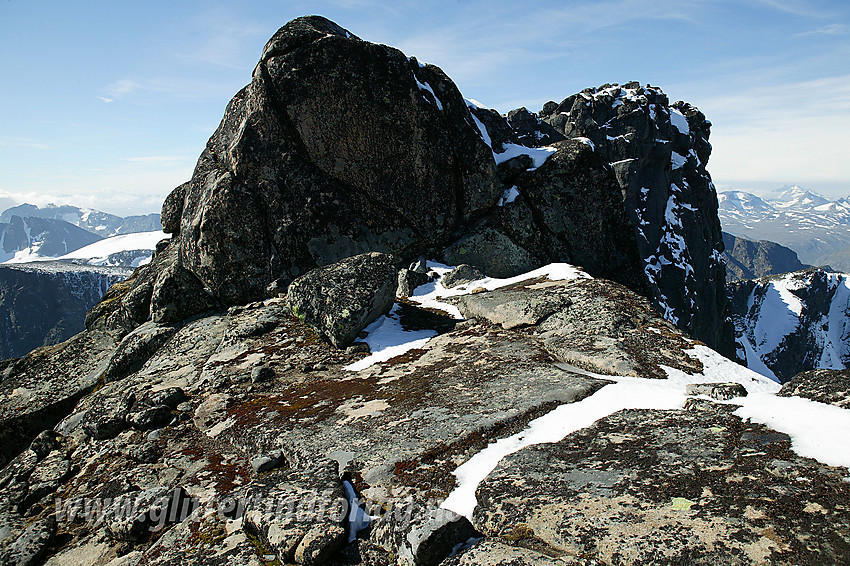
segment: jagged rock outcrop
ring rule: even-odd
[[[192,180],[176,188],[163,204],[162,223],[173,234],[180,261],[220,303],[231,305],[264,298],[272,282],[288,282],[311,269],[366,251],[392,253],[401,266],[421,255],[437,257],[450,264],[470,264],[491,277],[510,277],[555,261],[579,265],[593,276],[611,279],[652,298],[666,316],[697,337],[722,350],[731,342],[731,327],[724,326],[725,292],[714,284],[723,267],[714,263],[714,242],[720,247],[714,191],[704,167],[708,154],[708,124],[700,113],[686,104],[671,108],[659,89],[619,88],[584,93],[568,124],[516,110],[506,118],[465,101],[450,80],[437,67],[421,64],[388,47],[364,42],[323,17],[307,17],[286,24],[267,44],[251,81],[230,103],[224,118],[199,159]],[[605,136],[638,125],[641,133],[610,144]],[[604,126],[593,130],[587,111]],[[129,288],[148,284],[143,276]],[[595,109],[583,110],[584,96]],[[635,163],[624,168],[626,152]],[[155,263],[147,271],[163,269]]]
[[[59,262],[0,265],[0,359],[23,356],[35,348],[57,344],[70,338],[85,329],[84,322],[87,311],[97,303],[111,285],[126,278],[130,274],[128,269],[76,265]]]
[[[772,275],[804,270],[810,267],[803,264],[794,251],[781,245],[766,240],[752,241],[723,232],[723,237],[725,248],[723,255],[726,264],[727,282],[760,278]]]
[[[559,103],[549,102],[539,114],[540,121],[569,137],[589,138],[594,149],[613,172],[622,191],[622,202],[636,241],[653,304],[667,317],[688,333],[728,355],[733,353],[732,328],[727,319],[724,267],[720,257],[724,248],[717,213],[717,195],[706,168],[711,149],[708,139],[711,124],[697,108],[685,102],[669,103],[668,98],[659,88],[632,82],[621,86],[614,84],[585,90]],[[541,135],[549,130],[541,126]]]
[[[465,103],[453,83],[436,66],[423,66],[393,48],[363,41],[320,16],[291,21],[268,42],[250,84],[229,103],[224,119],[201,156],[192,180],[177,190],[186,192],[181,206],[170,196],[164,224],[173,228],[176,211],[181,210],[179,240],[182,261],[227,305],[261,298],[268,283],[281,277],[293,278],[318,265],[324,265],[361,252],[380,251],[411,258],[426,249],[447,244],[454,230],[492,205],[501,193],[490,152],[473,129]]]
[[[850,367],[850,283],[847,275],[828,272],[817,268],[755,280],[732,283],[729,287],[730,307],[735,325],[739,359],[758,372],[784,382],[801,372],[817,368],[842,369]]]

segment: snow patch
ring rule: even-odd
[[[678,109],[674,108],[670,108],[670,120],[672,125],[681,133],[686,135],[690,135],[689,128],[687,119]]]

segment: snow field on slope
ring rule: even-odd
[[[154,250],[160,240],[169,238],[171,236],[161,231],[133,233],[109,237],[79,249],[55,259],[95,259],[104,258],[112,254],[132,250]]]

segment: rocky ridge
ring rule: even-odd
[[[400,266],[421,256],[435,257],[451,265],[468,264],[493,277],[509,277],[552,262],[568,262],[580,266],[593,276],[614,280],[650,297],[672,321],[723,352],[733,353],[731,326],[727,324],[715,193],[704,167],[709,152],[707,120],[691,105],[670,106],[660,89],[633,85],[583,92],[593,110],[577,102],[567,136],[563,120],[554,126],[518,111],[505,118],[464,100],[452,82],[437,67],[422,64],[392,48],[365,42],[327,20],[312,17],[295,20],[280,30],[266,46],[251,83],[231,100],[224,118],[199,159],[193,178],[170,194],[163,206],[162,225],[173,237],[179,265],[194,276],[221,304],[230,305],[261,299],[270,283],[289,281],[311,269],[369,250],[392,254]],[[580,118],[590,111],[596,120]]]
[[[0,395],[4,466],[0,476],[0,555],[9,564],[547,564],[732,563],[839,563],[850,551],[850,488],[843,440],[826,429],[846,426],[844,409],[814,403],[804,431],[782,420],[759,425],[799,401],[775,396],[778,385],[725,359],[658,314],[653,305],[678,295],[647,275],[647,266],[681,259],[679,282],[713,274],[715,219],[672,211],[682,230],[667,215],[647,216],[646,232],[686,243],[648,263],[614,169],[591,141],[573,138],[518,111],[505,119],[468,106],[440,70],[360,39],[322,17],[290,21],[268,43],[250,85],[237,95],[203,153],[192,180],[176,189],[163,204],[162,225],[175,236],[127,280],[112,286],[87,316],[85,331],[64,343],[3,363]],[[685,158],[701,179],[696,193],[662,184],[654,208],[709,197],[713,190],[700,172],[707,150]],[[680,105],[688,128],[701,133],[683,144],[706,139],[701,114]],[[442,259],[469,258],[458,270],[417,256],[432,253]],[[612,247],[595,250],[587,245],[592,230]],[[701,314],[710,323],[724,307],[720,300]],[[691,232],[703,230],[707,248],[690,245]],[[670,132],[686,127],[666,109]],[[821,436],[826,453],[812,450],[811,434]],[[580,259],[585,272],[553,259]],[[532,139],[554,147],[534,149]]]
[[[723,232],[723,237],[725,246],[724,259],[726,264],[727,282],[756,279],[768,276],[803,270],[812,266],[803,265],[794,251],[773,242],[762,240],[755,242]]]

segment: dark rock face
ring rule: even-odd
[[[397,287],[397,273],[391,256],[373,252],[348,258],[331,265],[318,268],[295,280],[289,287],[286,298],[287,304],[295,316],[314,328],[332,344],[339,348],[346,348],[366,326],[389,311],[393,304]]]
[[[37,347],[59,344],[85,329],[84,323],[86,312],[98,302],[110,286],[128,276],[128,270],[90,266],[80,266],[56,262],[0,266],[0,358],[21,357]]]
[[[717,195],[706,168],[711,149],[708,141],[710,124],[699,110],[687,103],[669,104],[667,97],[660,89],[628,82],[621,87],[615,84],[585,90],[564,100],[560,104],[548,103],[540,114],[542,120],[567,136],[588,138],[599,156],[611,168],[622,191],[622,201],[636,242],[653,303],[666,317],[688,333],[728,356],[734,352],[731,324],[727,321],[724,266],[721,260],[723,244],[717,212]]]
[[[605,168],[596,151],[578,139],[556,143],[557,150],[540,168],[520,174],[516,182],[524,199],[513,202],[527,206],[536,225],[534,230],[523,230],[523,223],[515,223],[510,210],[499,216],[500,226],[527,249],[534,250],[544,258],[543,263],[566,261],[583,267],[589,274],[619,282],[642,294],[649,294],[633,229],[623,207],[621,194],[615,178]],[[544,246],[536,246],[538,237]],[[506,204],[503,209],[513,208],[511,204]]]
[[[809,267],[803,264],[793,250],[772,242],[762,240],[755,242],[723,232],[723,239],[725,247],[724,256],[727,274],[727,282],[748,279],[755,279],[767,276],[803,270]]]
[[[846,330],[850,313],[850,287],[847,276],[815,268],[807,270],[755,280],[735,282],[729,285],[730,308],[734,322],[740,359],[751,367],[784,383],[799,373],[817,368],[843,369],[850,366],[850,339]]]
[[[199,160],[193,180],[176,190],[185,192],[179,233],[181,256],[185,264],[227,305],[258,298],[269,283],[282,276],[293,278],[313,268],[365,251],[385,251],[404,258],[447,242],[452,232],[463,222],[479,215],[497,199],[500,192],[490,152],[473,129],[464,101],[451,81],[436,67],[420,65],[393,48],[364,42],[324,18],[312,17],[291,21],[267,43],[252,82],[230,102],[224,119]],[[169,197],[164,222],[173,228],[180,197]]]
[[[829,403],[845,409],[850,409],[850,370],[817,369],[799,373],[784,384],[778,395],[787,397],[796,396],[805,398],[822,403]]]

